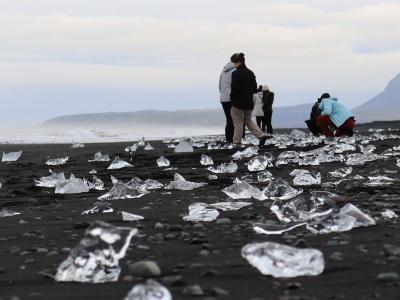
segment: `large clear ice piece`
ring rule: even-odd
[[[172,300],[172,296],[168,289],[154,280],[150,279],[144,283],[135,285],[132,289],[124,299],[125,300]]]
[[[85,193],[89,191],[91,187],[87,180],[86,179],[76,178],[72,175],[71,174],[71,178],[67,180],[58,182],[55,187],[55,193],[58,194],[70,194],[81,193]]]
[[[250,264],[255,267],[264,275],[270,275],[276,278],[291,278],[301,276],[315,276],[321,274],[324,269],[324,258],[322,252],[316,249],[299,249],[284,245],[272,242],[264,242],[262,243],[254,243],[248,244],[242,248],[241,254],[243,258],[247,259]]]
[[[19,152],[15,152],[5,153],[3,151],[2,162],[14,162],[18,160],[21,156],[22,155],[22,151],[17,151]]]
[[[267,182],[272,180],[273,178],[274,180],[273,174],[269,171],[262,171],[258,173],[257,174],[257,180],[260,182]]]
[[[138,221],[143,220],[144,218],[144,217],[139,215],[133,214],[126,212],[122,211],[121,213],[122,217],[122,220],[127,222]]]
[[[35,179],[35,185],[39,187],[43,187],[52,188],[56,186],[57,184],[66,180],[64,173],[52,173],[50,169],[50,171],[51,175],[42,177],[38,180]]]
[[[265,224],[257,223],[253,225],[253,227],[254,231],[261,234],[272,235],[280,235],[284,233],[292,230],[298,227],[300,227],[305,225],[308,223],[302,222],[304,223],[286,224]]]
[[[194,203],[196,204],[191,204],[189,207],[189,213],[188,215],[183,217],[184,221],[199,222],[209,222],[213,221],[219,216],[219,212],[216,210],[207,208],[208,205],[204,203]]]
[[[65,282],[72,281],[76,282],[97,283],[114,282],[118,280],[121,270],[119,262],[125,255],[130,243],[131,238],[136,234],[138,230],[134,228],[122,228],[116,227],[104,222],[96,221],[87,229],[85,235],[78,245],[73,249],[67,259],[62,262],[58,268],[55,276],[55,280]]]
[[[374,219],[368,215],[363,212],[358,208],[354,205],[350,203],[349,203],[342,207],[341,209],[339,213],[339,214],[344,215],[353,216],[356,220],[356,227],[367,227],[376,225],[376,223]]]
[[[353,165],[362,165],[366,163],[367,162],[369,162],[377,160],[377,156],[375,154],[371,153],[355,153],[347,156],[346,165],[352,166]]]
[[[106,162],[110,161],[110,158],[108,154],[104,154],[104,155],[99,151],[95,153],[93,159],[88,161],[89,162]]]
[[[115,157],[115,158],[111,164],[107,169],[121,169],[127,167],[132,167],[134,166],[125,161],[120,159],[119,157]]]
[[[132,144],[134,145],[128,146],[124,149],[126,153],[127,152],[129,153],[133,152],[136,152],[138,147],[138,144],[136,143]]]
[[[223,163],[220,165],[216,167],[212,166],[213,167],[209,167],[206,169],[216,174],[225,173],[234,173],[237,171],[238,167],[238,166],[235,162],[231,161],[230,163]]]
[[[18,215],[21,213],[17,212],[16,212],[8,208],[4,208],[0,209],[0,218],[3,217],[8,217]]]
[[[249,147],[242,151],[237,151],[234,155],[233,153],[232,158],[235,160],[239,160],[245,158],[249,158],[254,156],[258,154],[259,147]]]
[[[235,183],[232,185],[223,189],[222,191],[231,198],[234,199],[249,199],[253,198],[258,200],[262,200],[266,199],[264,198],[261,190],[244,181],[236,180],[235,179]]]
[[[296,186],[306,186],[321,185],[321,174],[318,172],[309,172],[305,173],[302,173],[295,176],[293,180],[293,184]]]
[[[170,161],[164,157],[162,156],[159,158],[158,158],[156,162],[157,162],[158,167],[166,167],[170,166]]]
[[[335,171],[329,172],[329,173],[332,177],[339,178],[343,178],[351,174],[353,170],[353,168],[352,167],[349,167],[345,168],[341,168]]]
[[[185,153],[194,152],[194,150],[192,144],[187,141],[182,141],[177,145],[175,146],[174,151],[176,153]]]
[[[284,180],[280,178],[271,181],[267,187],[267,188],[263,190],[263,194],[266,198],[270,198],[272,200],[288,200],[293,198],[301,194],[304,191],[301,189],[295,189],[288,183]]]
[[[187,180],[180,175],[181,174],[175,173],[174,177],[174,181],[172,181],[164,188],[167,189],[186,190],[191,190],[205,186],[208,183],[205,183],[201,182],[201,183],[186,181]]]
[[[93,176],[93,188],[96,190],[102,191],[105,190],[104,182],[99,178],[95,176]]]
[[[322,204],[315,198],[305,198],[300,196],[290,200],[276,200],[272,205],[270,209],[277,216],[279,220],[287,223],[294,222],[303,222],[307,221],[324,216],[329,215],[334,210],[326,207]]]
[[[273,165],[270,158],[267,157],[263,155],[258,155],[250,160],[248,164],[248,170],[252,172],[255,171],[263,171],[268,167],[272,167]]]
[[[46,161],[46,165],[56,166],[58,165],[62,165],[66,163],[69,159],[69,157],[65,157],[63,158],[49,159]]]
[[[236,202],[232,202],[226,201],[228,202],[221,202],[210,204],[209,207],[215,208],[224,211],[235,211],[239,210],[244,207],[248,206],[252,204],[251,202],[242,202],[238,201]]]
[[[202,154],[201,157],[200,163],[204,166],[213,165],[214,163],[212,158],[204,154]]]
[[[150,192],[146,189],[145,185],[140,184],[134,185],[129,185],[129,183],[126,184],[121,181],[117,181],[111,190],[105,194],[99,197],[98,200],[109,200],[126,199],[130,199],[139,198],[149,193]]]
[[[146,189],[148,190],[152,190],[159,189],[163,187],[163,184],[156,180],[150,179],[146,179],[148,180],[145,180],[144,184]]]

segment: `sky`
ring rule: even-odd
[[[245,1],[229,0],[149,0],[145,1],[127,0],[16,0],[10,1],[0,0],[0,126],[26,126],[40,123],[50,118],[67,114],[151,109],[170,110],[208,108],[220,108],[218,89],[219,74],[231,55],[236,52],[245,52],[248,67],[254,71],[259,83],[268,84],[276,94],[276,105],[286,106],[312,102],[323,92],[328,91],[353,107],[365,102],[383,90],[390,79],[400,72],[400,31],[399,27],[400,1],[344,0],[313,0],[295,1],[249,0]]]

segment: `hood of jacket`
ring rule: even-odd
[[[235,69],[235,64],[231,62],[230,62],[226,64],[223,69],[223,72],[227,73],[228,72],[234,69]]]

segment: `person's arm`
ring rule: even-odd
[[[231,91],[231,102],[234,99],[237,94],[237,93],[239,86],[238,87],[239,79],[239,75],[237,71],[234,71],[232,74]]]
[[[253,72],[253,89],[254,91],[252,92],[257,93],[258,89],[257,80],[256,82],[256,77]]]
[[[222,74],[221,72],[219,79],[219,92],[221,92],[221,82]]]
[[[321,105],[320,103],[321,115],[326,116],[330,116],[332,113],[333,109],[332,105],[332,101],[326,101],[322,100]]]

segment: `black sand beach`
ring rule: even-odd
[[[199,163],[201,153],[211,156],[216,164],[231,161],[231,155],[237,150],[221,150],[209,151],[204,148],[197,148],[194,153],[175,154],[161,142],[151,142],[156,151],[137,151],[133,157],[134,168],[106,170],[110,163],[87,163],[96,151],[130,160],[124,148],[133,143],[87,144],[81,149],[71,149],[69,145],[0,145],[0,152],[23,150],[22,158],[16,163],[0,163],[0,209],[6,207],[22,213],[16,216],[0,218],[0,299],[97,299],[122,299],[134,285],[145,280],[129,276],[128,263],[144,260],[156,261],[163,272],[157,280],[169,288],[175,299],[193,299],[189,287],[199,284],[204,292],[197,299],[236,299],[241,300],[272,299],[289,300],[312,299],[400,299],[400,280],[393,274],[382,280],[377,280],[377,275],[383,273],[400,273],[400,251],[387,251],[389,244],[400,248],[400,231],[398,219],[379,221],[376,226],[354,229],[348,232],[314,235],[302,227],[280,236],[261,235],[254,232],[252,225],[257,222],[276,219],[269,209],[271,201],[249,200],[254,204],[234,212],[221,212],[220,218],[229,218],[231,223],[205,222],[198,224],[183,221],[182,215],[187,213],[189,204],[197,202],[212,203],[229,199],[221,190],[230,185],[235,178],[250,174],[244,163],[250,159],[238,161],[239,169],[236,174],[218,174],[218,180],[208,181],[209,171]],[[112,187],[110,176],[126,181],[135,176],[145,179],[155,179],[164,184],[171,182],[175,171],[191,181],[209,183],[204,187],[191,191],[157,190],[139,199],[111,200],[113,208],[144,216],[145,220],[138,222],[123,222],[120,215],[112,214],[81,215],[82,211],[90,208],[105,191],[92,191],[81,194],[64,195],[54,194],[54,189],[34,187],[34,180],[47,175],[50,167],[45,165],[45,160],[69,155],[69,161],[64,165],[50,168],[55,172],[73,173],[78,178],[91,178],[89,171],[95,168],[108,189]],[[122,271],[119,282],[103,284],[61,283],[51,278],[60,263],[67,257],[70,250],[78,244],[89,224],[100,219],[116,226],[131,226],[139,229],[139,236],[134,236],[125,258],[120,261]],[[241,257],[240,248],[253,241],[273,241],[302,248],[310,246],[323,252],[325,259],[325,270],[320,276],[283,279],[264,276]],[[386,207],[400,215],[400,191],[398,183],[385,187],[368,187],[354,181],[344,181],[339,186],[325,189],[347,197],[349,201],[373,217],[378,218]],[[292,183],[291,171],[297,167],[321,172],[323,183],[329,180],[328,172],[343,167],[343,163],[333,162],[319,165],[302,167],[287,165],[270,169],[275,178],[282,178]],[[397,171],[387,176],[400,180],[395,156],[386,160],[379,160],[353,167],[353,173],[366,177],[378,169],[382,175],[387,170]],[[376,147],[375,153],[379,154],[391,147],[400,145],[399,138],[372,142]],[[363,134],[369,135],[368,128],[400,128],[400,122],[367,125],[359,127]],[[177,170],[165,171],[157,167],[156,160],[161,155],[165,156]],[[268,146],[258,152],[270,152],[276,157],[282,150]],[[289,148],[284,150],[308,151],[313,147],[303,148]],[[325,190],[314,186],[312,190]],[[252,183],[263,188],[264,184]]]

